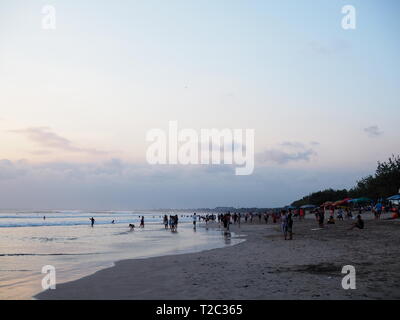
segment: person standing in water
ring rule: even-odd
[[[140,224],[140,228],[144,228],[144,216],[142,216],[141,219]]]
[[[91,227],[93,227],[95,222],[95,220],[92,216],[90,219],[91,223]]]
[[[168,230],[168,216],[166,215],[164,215],[163,222],[166,230],[167,228]]]
[[[194,213],[193,218],[193,229],[196,229],[197,215],[198,214]]]

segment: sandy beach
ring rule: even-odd
[[[167,256],[145,259],[119,261],[113,267],[99,271],[94,274],[72,282],[57,285],[57,289],[41,293],[34,298],[39,299],[131,299],[135,300],[170,299],[300,299],[400,299],[400,246],[400,221],[366,220],[365,230],[348,230],[353,221],[340,221],[319,231],[316,223],[311,217],[303,222],[294,221],[294,241],[283,241],[279,224],[242,224],[240,228],[231,225],[231,229],[237,236],[245,236],[246,241],[234,246],[191,254]],[[341,271],[344,265],[353,265],[356,269],[357,290],[344,290],[341,285],[343,275]],[[214,223],[213,228],[219,228]]]

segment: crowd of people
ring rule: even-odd
[[[199,214],[195,213],[190,216],[181,216],[188,218],[192,217],[193,229],[196,230],[198,222],[205,222],[206,226],[210,222],[217,221],[221,228],[223,228],[225,234],[230,233],[230,225],[236,225],[240,227],[241,223],[252,223],[267,224],[270,222],[275,225],[280,222],[284,240],[293,240],[293,229],[294,221],[300,221],[304,219],[306,214],[306,210],[301,208],[297,209],[290,208],[279,210],[270,210],[263,212],[235,212],[233,213],[229,212],[216,214]],[[390,217],[385,219],[399,219],[399,207],[384,206],[379,203],[374,206],[359,207],[355,208],[345,207],[317,207],[309,211],[313,213],[320,229],[325,228],[325,224],[330,225],[336,224],[336,221],[351,220],[356,220],[351,224],[350,231],[355,228],[364,229],[364,221],[361,215],[366,212],[372,212],[376,220],[381,218],[382,213],[393,213]],[[170,230],[177,233],[179,218],[177,214],[171,215],[165,214],[163,217],[163,224],[166,230]],[[140,216],[140,228],[144,228],[144,216]],[[92,216],[90,220],[92,228],[94,226],[95,220]],[[132,232],[135,228],[135,224],[128,224]],[[355,210],[358,213],[355,219],[353,213]],[[116,224],[114,219],[111,224]],[[325,220],[328,215],[327,222]]]
[[[168,215],[164,215],[163,221],[165,229],[168,230],[168,229],[172,231],[173,232],[177,232],[179,219],[178,215],[169,215],[169,218]]]
[[[292,209],[272,210],[264,212],[251,212],[243,213],[239,212],[232,213],[228,212],[224,214],[218,214],[217,219],[220,226],[224,228],[225,232],[229,232],[231,224],[240,226],[243,218],[244,223],[253,223],[255,222],[268,224],[270,220],[274,224],[280,222],[284,240],[293,240],[293,229],[294,221],[300,221],[304,219],[306,214],[306,209],[299,209]],[[376,219],[380,219],[382,213],[386,208],[381,205],[371,207],[359,207],[355,208],[345,207],[331,207],[327,208],[321,207],[317,207],[309,212],[314,214],[318,225],[320,229],[325,228],[325,225],[332,225],[336,224],[336,221],[351,220],[355,220],[351,225],[349,230],[353,230],[354,228],[363,229],[365,224],[361,214],[372,211]],[[387,207],[385,212],[393,212],[392,216],[386,219],[394,219],[399,218],[399,209],[393,207],[389,209]],[[355,218],[353,211],[359,212],[358,213]]]

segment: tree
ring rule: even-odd
[[[400,186],[400,155],[396,156],[392,155],[386,162],[378,162],[378,165],[374,175],[367,176],[358,181],[355,187],[349,190],[337,190],[329,189],[316,192],[304,197],[303,198],[292,203],[292,205],[297,207],[308,204],[317,205],[317,206],[327,201],[336,201],[341,200],[347,197],[356,198],[363,197],[367,197],[375,200],[384,199],[398,193]]]

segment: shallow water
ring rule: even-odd
[[[90,274],[100,269],[112,266],[115,261],[126,259],[143,258],[172,254],[195,252],[232,245],[244,240],[233,237],[228,239],[219,231],[200,227],[194,232],[189,214],[179,214],[179,224],[178,233],[173,233],[163,228],[161,213],[115,212],[55,211],[57,212],[0,212],[0,299],[30,299],[33,295],[42,291],[41,281],[45,275],[41,273],[43,265],[53,265],[56,269],[56,279],[58,283],[74,280]],[[139,226],[139,215],[145,216],[145,229],[136,228],[134,232],[129,230],[128,224],[132,223]],[[89,218],[93,216],[96,220],[95,226],[91,229]],[[115,220],[116,224],[111,224],[111,220]]]

